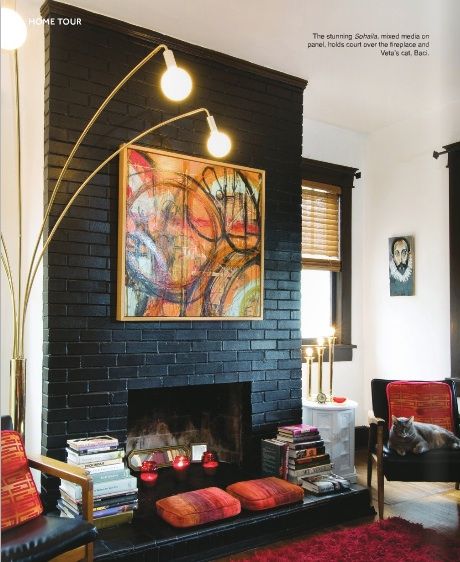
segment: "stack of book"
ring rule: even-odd
[[[96,437],[67,440],[67,463],[83,468],[93,478],[94,504],[94,523],[98,529],[133,521],[133,510],[138,507],[137,484],[137,479],[131,475],[123,460],[125,454],[124,448],[119,446],[118,439],[106,435]],[[82,493],[81,486],[62,480],[60,488],[61,497],[58,501],[58,508],[62,517],[72,517],[77,518],[82,516]]]
[[[329,454],[325,452],[324,440],[322,440],[317,427],[306,424],[300,424],[296,425],[279,427],[277,438],[282,441],[288,443],[287,466],[287,477],[289,481],[298,484],[301,477],[319,474],[331,470],[332,466]]]
[[[330,472],[330,473],[313,476],[307,476],[300,478],[300,482],[299,482],[304,489],[316,495],[328,494],[334,492],[346,491],[350,489],[350,482],[344,478]]]
[[[305,424],[278,427],[278,433],[276,439],[266,439],[262,441],[262,474],[267,475],[275,475],[298,484],[301,477],[325,473],[331,470],[332,466],[329,455],[325,451],[324,443],[316,427]]]

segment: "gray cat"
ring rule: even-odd
[[[414,422],[414,416],[409,418],[392,416],[392,425],[389,436],[389,447],[402,456],[409,452],[420,454],[433,449],[449,447],[447,448],[460,449],[460,439],[456,437],[453,433],[441,427],[436,425],[418,422]]]

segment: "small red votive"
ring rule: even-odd
[[[150,486],[154,486],[158,478],[158,472],[157,463],[154,461],[147,461],[142,462],[141,468],[141,472],[140,477],[144,484]]]
[[[190,464],[190,460],[187,456],[183,455],[179,455],[174,458],[172,466],[175,472],[176,477],[180,479],[181,478],[185,478],[187,474]]]
[[[215,474],[219,465],[216,453],[211,451],[207,451],[203,453],[201,462],[205,475],[211,476]]]

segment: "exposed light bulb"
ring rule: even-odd
[[[216,132],[212,132],[209,137],[207,143],[207,147],[209,151],[214,157],[219,158],[226,156],[229,152],[231,148],[231,142],[229,137],[224,133],[218,131]]]
[[[170,49],[166,49],[163,53],[167,67],[167,69],[162,76],[161,81],[161,88],[166,97],[174,101],[180,101],[186,98],[190,93],[192,89],[192,81],[190,75],[184,69],[177,67],[173,53]]]
[[[207,142],[207,148],[211,155],[217,158],[220,158],[228,154],[231,149],[231,141],[227,134],[223,133],[218,130],[214,119],[212,116],[208,116],[207,119],[211,132]]]
[[[24,44],[27,36],[27,28],[23,19],[15,10],[1,7],[1,49],[8,50],[16,50]]]

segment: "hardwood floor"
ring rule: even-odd
[[[389,482],[385,480],[385,505],[384,518],[398,516],[413,522],[422,524],[424,527],[434,529],[449,537],[460,537],[460,491],[455,490],[454,483],[421,483]],[[359,484],[366,486],[366,451],[357,451],[355,460]],[[363,525],[370,522],[373,518],[366,518],[353,521],[346,524],[306,534],[297,538],[305,538],[338,528],[342,528]],[[377,500],[376,471],[374,466],[372,486],[372,494],[373,504],[377,512]],[[237,561],[245,556],[247,552],[219,559],[214,562],[226,562]],[[275,544],[280,545],[287,544],[289,539]],[[376,521],[379,516],[375,516]],[[249,552],[255,552],[255,549]]]

